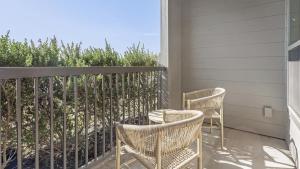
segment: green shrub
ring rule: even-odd
[[[8,67],[15,66],[22,67],[24,66],[29,67],[60,66],[122,66],[157,66],[157,55],[145,49],[144,46],[139,43],[136,45],[134,44],[125,51],[123,55],[114,50],[111,46],[107,40],[105,40],[105,47],[103,48],[90,47],[86,49],[82,49],[81,43],[67,43],[61,42],[61,46],[59,46],[56,37],[51,38],[44,41],[40,39],[36,44],[31,40],[29,44],[25,38],[24,42],[18,42],[11,39],[8,31],[5,35],[1,35],[0,40],[0,67]]]

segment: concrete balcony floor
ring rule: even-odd
[[[221,150],[219,144],[219,130],[215,129],[213,130],[212,134],[203,131],[203,154],[204,158],[203,160],[205,169],[288,169],[295,168],[293,162],[290,157],[289,151],[285,141],[283,140],[241,131],[227,128],[225,128],[225,146],[224,150]],[[134,158],[127,154],[122,155],[122,169],[144,169],[144,167]],[[92,168],[96,168],[115,169],[115,162],[114,155],[109,155],[106,159],[99,164]],[[186,168],[192,169],[196,168],[196,159],[186,166]]]

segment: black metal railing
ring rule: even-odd
[[[135,124],[148,124],[148,112],[165,107],[166,107],[166,69],[163,67],[86,67],[78,68],[52,67],[34,68],[0,68],[0,144],[0,164],[1,168],[48,168],[52,169],[61,168],[73,168],[86,167],[93,162],[99,161],[103,157],[114,149],[115,139],[114,126],[115,122]]]

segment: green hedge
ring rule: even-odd
[[[19,66],[33,67],[38,66],[40,67],[45,66],[153,66],[157,65],[157,55],[144,48],[144,46],[139,43],[138,45],[133,44],[130,48],[129,46],[123,55],[114,50],[109,43],[105,39],[105,47],[103,48],[90,47],[86,49],[82,49],[81,43],[67,43],[61,42],[61,45],[58,45],[58,41],[56,37],[50,38],[44,41],[40,40],[36,43],[29,41],[26,39],[22,42],[16,41],[10,38],[9,31],[6,35],[1,35],[0,40],[0,67]]]

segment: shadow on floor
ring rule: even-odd
[[[293,161],[291,160],[289,151],[285,141],[282,140],[241,131],[225,128],[225,148],[222,150],[219,145],[219,130],[214,130],[212,134],[203,131],[203,153],[204,157],[203,161],[203,165],[205,169],[294,169],[295,167]],[[144,167],[136,160],[130,156],[125,153],[122,157],[122,169],[143,169]],[[113,169],[115,168],[114,163],[115,163],[113,154],[106,162],[92,168],[98,168]],[[189,164],[185,167],[192,169],[196,168],[196,161],[194,160]],[[193,148],[197,147],[194,144]]]

